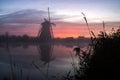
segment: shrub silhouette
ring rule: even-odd
[[[119,64],[120,60],[120,29],[115,30],[117,31],[113,31],[110,33],[109,34],[104,31],[101,31],[99,35],[97,36],[99,37],[91,37],[91,43],[89,49],[86,51],[79,51],[81,52],[80,54],[82,55],[78,55],[79,57],[79,65],[78,69],[76,66],[75,70],[75,74],[71,75],[70,74],[69,72],[69,76],[64,77],[64,80],[108,80],[110,79],[115,80],[119,80],[120,78],[119,76],[120,72],[120,65],[119,67],[120,63]]]
[[[90,68],[86,69],[86,79],[84,80],[106,80],[110,79],[114,80],[119,78],[120,80],[119,76],[120,70],[119,72],[120,68],[119,70],[120,66],[119,67],[120,62],[119,64],[120,58],[120,29],[119,29],[115,32],[115,31],[110,33],[110,34],[105,33],[107,32],[101,32],[98,36],[98,38],[94,39],[93,44],[92,42],[93,47],[93,51],[92,55],[93,54],[91,59],[90,60],[89,67]]]

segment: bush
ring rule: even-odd
[[[118,31],[110,32],[112,33],[108,34],[105,32],[101,32],[99,36],[97,36],[99,37],[93,40],[95,41],[92,41],[93,53],[91,54],[94,54],[90,57],[92,57],[90,60],[89,67],[90,68],[86,69],[86,79],[84,80],[105,80],[103,79],[107,80],[110,79],[114,80],[119,78],[120,80],[119,76],[120,70],[119,72],[120,68],[119,64],[120,58],[120,29],[116,30]]]
[[[120,71],[120,65],[119,67],[120,63],[119,64],[120,60],[120,29],[119,29],[115,31],[113,31],[110,33],[109,34],[104,31],[100,32],[101,33],[97,36],[99,37],[91,37],[91,43],[88,49],[85,51],[80,50],[80,55],[78,55],[79,57],[79,63],[78,67],[73,68],[75,69],[75,74],[71,75],[70,74],[64,77],[64,80],[107,80],[111,79],[114,80],[118,80],[120,79],[119,75]]]

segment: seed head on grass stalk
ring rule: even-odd
[[[103,20],[103,30],[105,33],[105,22]]]
[[[105,37],[105,25],[104,21],[102,22],[103,28],[103,37]]]
[[[96,39],[96,37],[93,31],[90,30],[88,22],[86,17],[84,13],[82,12],[81,12],[86,23],[90,37],[91,37],[92,40],[94,36],[94,39]]]
[[[81,12],[86,23],[89,33],[89,34],[91,37],[90,30],[87,19],[84,13],[82,12]]]

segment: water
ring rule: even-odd
[[[17,80],[27,80],[27,77],[30,80],[48,80],[52,79],[53,80],[59,78],[64,75],[73,68],[72,65],[72,61],[73,63],[72,56],[76,65],[78,61],[76,55],[75,57],[75,52],[73,52],[73,48],[76,46],[72,44],[71,45],[67,44],[40,44],[34,45],[36,44],[29,45],[23,44],[25,45],[17,44],[3,44],[1,45],[0,46],[0,80],[8,79],[10,80],[12,77],[13,75],[16,79]],[[81,46],[79,47],[83,48],[88,44],[86,43],[80,43]],[[57,78],[55,78],[56,76]]]

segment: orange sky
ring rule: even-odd
[[[89,33],[86,25],[81,23],[77,23],[63,22],[55,22],[56,24],[55,28],[53,25],[53,29],[54,37],[58,37],[62,38],[69,37],[75,37],[75,38],[79,36],[82,36],[89,37]],[[11,23],[11,24],[7,24],[3,26],[4,28],[1,28],[0,33],[1,34],[5,34],[3,33],[8,32],[12,35],[22,35],[26,34],[30,36],[37,36],[38,31],[40,28],[40,24],[21,24],[23,25],[19,24],[16,24]],[[100,32],[98,31],[102,31],[103,30],[102,23],[93,23],[89,24],[89,26],[91,31],[93,31],[96,35]],[[112,28],[114,27],[115,29],[118,25],[119,27],[120,22],[116,22],[118,23],[106,23],[106,30],[108,33],[111,29]],[[6,29],[5,27],[7,26],[9,25],[9,29],[8,27]],[[15,25],[15,28],[14,26]],[[17,26],[19,27],[16,27]]]
[[[86,27],[82,27],[80,24],[76,23],[69,23],[65,22],[67,23],[64,22],[62,23],[57,23],[57,26],[52,28],[54,29],[53,30],[55,34],[53,35],[56,37],[63,37],[61,38],[70,37],[74,37],[83,36],[87,36],[88,35],[86,29]]]
[[[70,22],[72,23],[68,22],[56,22],[56,26],[54,27],[53,25],[53,29],[54,37],[59,37],[63,38],[68,37],[72,37],[77,38],[78,36],[82,36],[89,37],[90,36],[88,30],[87,26],[85,25],[87,24],[81,23],[74,23]],[[91,32],[92,30],[95,34],[96,35],[100,32],[98,31],[102,31],[103,30],[102,23],[90,23],[89,25]],[[116,28],[119,24],[119,22],[117,23],[106,23],[106,29],[105,27],[106,31],[106,32],[110,32],[112,28]],[[33,34],[36,35],[38,31],[37,29],[34,29],[28,32],[32,32],[31,35]]]

